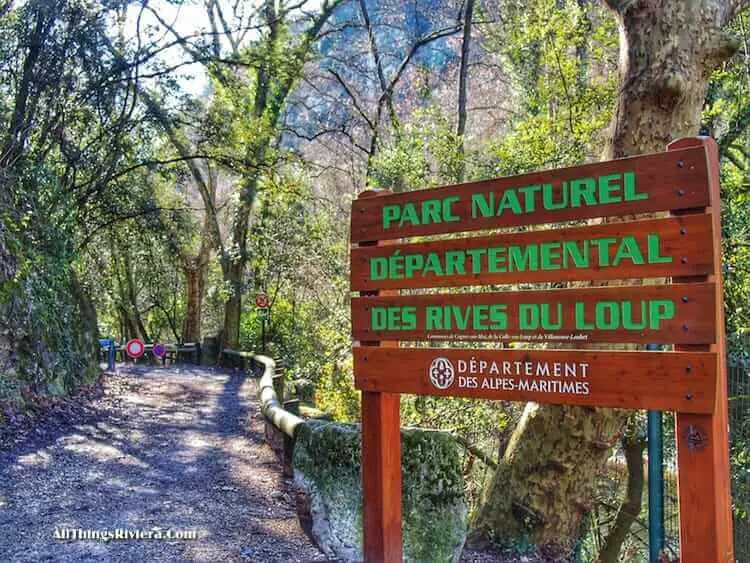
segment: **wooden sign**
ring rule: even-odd
[[[481,340],[507,343],[522,342],[537,344],[586,344],[596,342],[613,342],[703,344],[714,343],[716,335],[714,283],[642,286],[608,287],[474,293],[462,293],[352,298],[352,338],[359,341],[390,340],[412,341]]]
[[[351,242],[369,241],[527,225],[545,224],[599,217],[706,207],[709,203],[707,185],[708,171],[704,148],[696,147],[678,151],[655,154],[492,180],[374,198],[359,199],[353,203]]]
[[[585,280],[599,280],[704,275],[713,270],[711,215],[702,214],[672,218],[607,224],[561,230],[551,229],[486,237],[470,237],[423,243],[392,245],[351,249],[351,289],[357,291],[380,289],[413,288]]]
[[[715,398],[716,354],[706,352],[626,352],[602,351],[450,349],[432,348],[400,348],[360,347],[354,349],[355,385],[362,390],[429,395],[470,397],[488,399],[639,409],[664,410],[706,414],[713,411]]]
[[[667,152],[558,170],[400,194],[365,192],[352,205],[351,289],[361,294],[352,298],[352,326],[355,384],[362,392],[364,554],[366,561],[401,561],[401,501],[399,393],[577,405],[676,411],[682,562],[732,562],[732,528],[728,474],[726,363],[721,271],[718,152],[714,141],[700,138],[677,141]],[[653,343],[674,345],[674,351],[657,352],[592,350],[596,343]],[[483,341],[483,347],[455,348],[398,347],[400,341],[434,341]],[[592,224],[558,225],[601,217],[624,218]],[[634,220],[633,215],[669,212],[669,216]],[[438,236],[489,230],[479,236]],[[625,280],[609,287],[600,284],[609,280]],[[554,284],[558,287],[532,287],[528,284]]]

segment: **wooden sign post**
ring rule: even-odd
[[[706,213],[711,217],[714,236],[712,245],[713,269],[704,275],[693,277],[674,277],[674,282],[699,283],[707,281],[714,283],[716,338],[711,343],[675,345],[675,350],[708,351],[715,354],[717,370],[715,404],[710,413],[698,414],[677,410],[675,431],[677,446],[681,562],[711,561],[734,562],[729,466],[728,435],[728,403],[725,328],[721,263],[720,173],[718,147],[714,140],[706,138],[679,139],[669,145],[668,150],[675,152],[689,148],[702,147],[706,152],[709,174],[706,188],[709,194],[709,204],[706,209],[672,210],[673,215],[686,217],[686,213]]]
[[[351,289],[361,295],[352,299],[355,385],[362,390],[364,553],[367,562],[402,560],[399,393],[676,411],[681,557],[682,562],[733,562],[727,423],[726,361],[720,251],[719,157],[714,140],[698,138],[675,141],[666,152],[582,166],[401,194],[365,192],[352,207]],[[542,290],[400,294],[398,290],[573,281],[626,280],[656,278],[656,285],[595,286]],[[673,343],[674,351],[621,352],[569,349],[586,343]],[[512,346],[488,348],[399,348],[399,341],[492,341]],[[659,213],[665,217],[553,229],[538,226],[574,220]],[[497,229],[497,234],[404,242],[405,238]],[[521,232],[508,232],[510,227],[525,227]]]

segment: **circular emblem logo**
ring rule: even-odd
[[[431,382],[437,388],[443,390],[448,388],[453,384],[455,377],[455,371],[451,361],[443,357],[438,357],[433,360],[429,368],[428,374]]]

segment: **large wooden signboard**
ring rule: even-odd
[[[733,562],[729,488],[725,346],[720,251],[718,152],[714,140],[699,138],[674,141],[666,152],[571,168],[400,194],[365,192],[352,205],[351,289],[360,295],[352,299],[355,385],[362,390],[364,550],[367,561],[401,561],[401,501],[399,393],[676,411],[681,555],[682,562]],[[597,343],[674,344],[674,352],[595,350]],[[470,341],[478,344],[469,348],[413,347],[406,342]],[[606,280],[626,280],[607,287],[601,283]],[[550,289],[531,289],[529,285],[543,283]]]

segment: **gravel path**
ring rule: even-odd
[[[283,478],[275,455],[264,443],[262,421],[257,408],[255,380],[215,370],[191,367],[143,368],[122,369],[118,375],[105,376],[102,395],[83,409],[47,424],[42,420],[36,428],[0,454],[0,561],[320,561],[325,559],[298,527],[291,481]],[[197,531],[198,539],[62,540],[54,536],[65,529],[113,531],[117,528],[166,534],[170,531]]]

